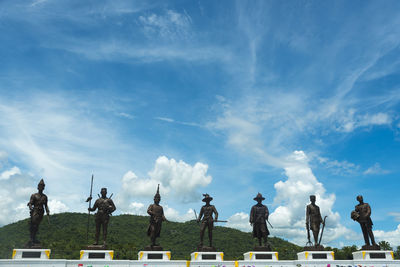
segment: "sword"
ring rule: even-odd
[[[90,196],[86,201],[87,202],[89,202],[89,209],[91,208],[91,204],[92,194],[93,180],[94,176],[92,173],[91,181]],[[87,241],[88,243],[89,227],[90,211],[91,210],[88,210],[88,214],[87,227]]]
[[[323,228],[322,228],[320,237],[318,245],[322,244],[321,243],[322,238],[325,226],[325,223],[327,216],[325,216],[323,222]]]
[[[195,209],[193,209],[195,217],[197,224],[201,223],[198,221],[198,217]]]
[[[266,220],[271,227],[272,228],[274,228],[268,220],[267,218]]]

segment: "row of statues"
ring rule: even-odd
[[[98,210],[95,216],[96,229],[95,234],[95,242],[91,248],[106,248],[107,228],[110,219],[110,215],[117,209],[111,197],[107,197],[107,189],[102,187],[99,197],[91,208],[90,206],[91,196],[86,200],[89,204],[88,213]],[[258,203],[251,207],[249,222],[253,229],[252,233],[254,238],[258,238],[258,246],[255,246],[254,250],[259,251],[271,251],[268,241],[269,231],[267,223],[272,227],[268,220],[269,214],[268,207],[261,202],[266,199],[259,192],[254,200]],[[195,212],[196,222],[200,224],[200,242],[198,247],[198,251],[216,251],[213,245],[213,233],[214,222],[228,222],[218,220],[218,213],[216,207],[210,203],[213,199],[209,194],[203,194],[205,205],[202,206],[198,218]],[[308,241],[304,249],[307,250],[324,250],[321,241],[326,222],[327,215],[323,219],[319,208],[316,204],[316,195],[310,195],[310,203],[306,208],[306,225]],[[38,185],[38,192],[31,195],[28,205],[30,212],[30,240],[27,246],[31,248],[38,247],[40,244],[36,237],[39,227],[45,212],[50,215],[47,196],[43,193],[45,186],[43,179],[41,179]],[[360,194],[357,198],[359,203],[351,214],[351,218],[359,223],[363,234],[365,243],[362,249],[369,250],[380,250],[379,246],[376,244],[372,230],[371,209],[368,203],[364,203],[363,198]],[[161,197],[158,185],[153,204],[149,205],[147,212],[150,216],[149,225],[147,231],[151,244],[144,250],[162,250],[161,246],[156,244],[156,240],[160,235],[163,221],[168,221],[164,215],[163,207],[160,205]],[[209,246],[204,246],[203,241],[206,228],[208,233]],[[102,230],[103,244],[99,245],[100,230]],[[314,243],[311,242],[310,231],[312,231]],[[322,232],[319,231],[322,224]]]

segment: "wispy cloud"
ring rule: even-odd
[[[375,164],[364,171],[363,174],[368,175],[381,175],[388,174],[391,172],[388,170],[383,169],[379,163],[375,163]]]
[[[170,123],[174,123],[188,126],[201,127],[205,127],[202,125],[197,123],[191,122],[187,122],[177,121],[171,118],[163,117],[155,117],[154,119]]]
[[[142,25],[144,33],[150,38],[154,37],[154,35],[158,36],[164,39],[172,39],[181,38],[185,39],[190,35],[191,17],[186,13],[179,13],[173,10],[166,10],[164,14],[158,14],[152,13],[148,15],[143,15],[139,16],[138,21]]]

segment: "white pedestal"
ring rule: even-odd
[[[351,253],[353,254],[353,258],[354,260],[371,261],[375,261],[379,260],[379,261],[383,260],[388,261],[394,260],[394,258],[393,251],[389,251],[369,250],[361,250],[363,251],[358,251]]]
[[[224,253],[222,252],[194,252],[192,253],[191,254],[191,261],[197,262],[200,261],[223,261],[224,255]]]
[[[113,250],[81,250],[80,253],[80,260],[113,260],[114,252]]]
[[[18,259],[19,260],[24,259],[28,260],[37,259],[44,260],[48,260],[50,257],[51,250],[49,249],[14,249],[12,255],[12,259],[14,260]]]
[[[279,260],[278,256],[278,252],[272,252],[256,251],[253,251],[242,254],[244,255],[244,260],[247,261],[277,261]]]
[[[171,252],[169,251],[139,251],[138,254],[138,260],[141,261],[153,261],[151,260],[160,261],[169,261],[171,258]]]
[[[327,260],[334,260],[334,252],[332,251],[305,251],[297,253],[298,260],[312,261]]]

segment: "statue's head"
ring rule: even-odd
[[[101,188],[101,192],[100,192],[102,197],[106,197],[107,193],[107,188]]]
[[[159,203],[161,199],[161,197],[159,191],[159,185],[158,183],[157,191],[155,195],[154,196],[154,202],[155,204],[159,204]]]
[[[39,183],[37,188],[38,188],[39,191],[43,191],[45,187],[45,184],[43,179],[41,179]]]
[[[357,199],[357,202],[358,200],[361,204],[363,202],[363,198],[362,195],[358,195],[356,199]]]
[[[256,201],[259,203],[260,203],[264,200],[266,199],[261,195],[263,194],[259,193],[258,193],[256,197],[253,199]]]
[[[310,195],[310,201],[314,204],[316,201],[316,196],[314,195]]]
[[[211,198],[210,195],[206,193],[207,194],[203,194],[204,197],[202,201],[208,203],[212,200],[213,200],[212,196]]]

